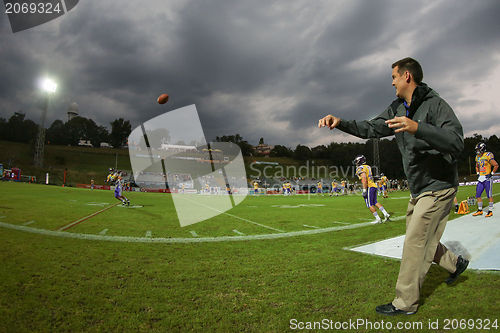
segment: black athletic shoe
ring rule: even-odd
[[[392,303],[387,303],[389,304],[380,305],[376,307],[376,312],[380,314],[387,315],[400,315],[402,314],[407,315],[411,315],[416,313],[416,311],[406,311],[395,308]]]
[[[455,272],[450,274],[451,275],[447,278],[446,282],[448,285],[453,283],[457,279],[459,275],[465,271],[469,263],[469,261],[465,259],[461,256],[459,256],[457,260],[456,269],[456,271]]]

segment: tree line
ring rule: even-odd
[[[111,127],[110,133],[106,127],[97,125],[92,119],[78,116],[66,122],[55,120],[46,130],[46,142],[51,144],[64,145],[77,145],[80,140],[89,140],[94,147],[99,147],[101,142],[106,142],[117,148],[121,147],[126,144],[126,140],[131,132],[131,125],[129,121],[119,118],[110,123]],[[333,142],[327,145],[319,145],[312,148],[300,144],[293,148],[282,145],[275,145],[270,153],[270,157],[288,157],[299,161],[320,160],[326,164],[341,167],[351,167],[355,156],[362,154],[366,156],[369,164],[373,164],[373,140],[369,140],[364,143],[343,143]],[[38,125],[30,119],[26,119],[25,114],[21,112],[16,112],[7,120],[0,117],[0,140],[29,143],[35,143],[38,131]],[[500,150],[500,139],[495,135],[484,137],[478,134],[464,138],[464,149],[459,157],[458,165],[459,175],[463,176],[475,174],[475,147],[478,142],[485,142],[489,151],[496,155]],[[390,178],[404,178],[400,152],[394,138],[379,140],[380,163],[379,170]],[[239,146],[244,156],[255,156],[254,147],[239,134],[216,137],[216,142],[232,142]],[[264,139],[260,138],[259,143],[264,143]]]
[[[131,131],[131,125],[129,121],[121,118],[117,119],[110,123],[111,127],[111,133],[106,127],[97,125],[93,120],[81,116],[77,116],[66,122],[59,120],[55,120],[46,130],[45,137],[46,143],[60,145],[78,145],[80,140],[89,141],[95,147],[99,147],[102,142],[105,142],[116,148],[124,146]],[[38,133],[38,125],[30,119],[26,119],[25,114],[20,111],[15,113],[7,120],[0,117],[0,140],[28,143],[35,143]]]
[[[365,155],[369,164],[373,165],[374,161],[374,140],[368,140],[364,143],[343,143],[333,142],[328,145],[321,145],[311,148],[307,146],[298,144],[294,149],[283,145],[277,145],[270,151],[270,157],[286,157],[305,162],[309,160],[320,160],[324,163],[330,165],[347,168],[352,167],[352,161],[356,156],[361,154]],[[484,137],[478,134],[474,134],[473,136],[464,138],[464,149],[458,159],[458,172],[461,177],[467,176],[475,173],[475,147],[477,143],[482,142],[486,143],[487,149],[495,155],[500,152],[500,139],[495,135],[488,137]],[[400,179],[405,177],[402,164],[401,156],[395,138],[379,140],[379,158],[380,164],[377,169],[391,179]],[[232,142],[240,146],[244,156],[251,156],[254,154],[251,145],[238,134],[233,135],[217,137],[215,141]],[[259,141],[263,144],[263,138]]]

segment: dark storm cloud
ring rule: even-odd
[[[499,83],[491,74],[500,67],[499,23],[496,15],[500,10],[498,1],[469,2],[465,1],[424,2],[370,1],[177,1],[150,1],[142,3],[122,1],[84,1],[64,16],[43,26],[12,35],[5,16],[0,23],[0,117],[8,117],[15,111],[23,109],[29,118],[38,121],[41,112],[36,105],[40,98],[34,82],[41,74],[50,73],[59,80],[59,88],[51,106],[50,121],[64,119],[69,103],[78,102],[81,116],[90,117],[102,126],[119,117],[131,120],[133,127],[168,110],[196,103],[207,138],[238,133],[253,144],[262,136],[271,144],[284,144],[293,147],[299,143],[313,145],[338,140],[356,140],[336,132],[321,131],[315,128],[319,118],[329,113],[352,119],[371,118],[380,112],[395,98],[390,76],[392,62],[406,56],[414,56],[422,62],[426,81],[450,102],[464,122],[465,133],[495,130],[491,122],[476,121],[477,112],[499,113],[489,107],[487,87]],[[170,102],[163,106],[156,104],[155,99],[162,91],[171,94]],[[475,88],[480,82],[489,84]]]

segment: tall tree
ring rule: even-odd
[[[65,124],[66,137],[67,143],[73,145],[77,145],[80,140],[90,140],[93,146],[98,146],[100,142],[98,135],[98,127],[94,121],[90,119],[83,117],[74,117]]]
[[[11,141],[28,143],[29,142],[34,142],[38,131],[38,125],[31,120],[25,118],[25,114],[20,111],[13,114],[5,125],[4,139]]]
[[[294,152],[294,158],[304,161],[310,159],[312,155],[311,150],[309,147],[301,145],[297,145],[297,146]]]
[[[98,126],[97,129],[97,136],[99,145],[99,147],[101,142],[109,143],[110,137],[110,135],[107,128],[103,126]]]
[[[275,145],[271,151],[270,154],[271,157],[292,157],[293,155],[293,151],[289,148],[285,146],[281,145]]]
[[[253,147],[238,134],[234,135],[224,136],[219,137],[218,135],[216,138],[216,142],[231,142],[237,144],[240,148],[243,156],[251,156],[253,151]]]
[[[7,123],[6,119],[2,118],[0,118],[0,140],[6,140]]]
[[[68,137],[68,136],[64,122],[60,120],[55,120],[47,130],[46,134],[46,138],[49,143],[59,145],[65,145],[70,144]]]
[[[131,125],[129,121],[125,121],[122,117],[114,120],[111,124],[112,128],[110,136],[111,145],[116,148],[119,148],[123,146],[127,143],[127,139],[131,132]]]

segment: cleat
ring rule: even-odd
[[[416,313],[416,311],[406,311],[395,308],[392,304],[393,303],[387,303],[389,304],[380,305],[376,307],[376,312],[383,315],[391,315],[389,316],[396,315],[411,315]]]
[[[390,215],[385,215],[387,216],[384,216],[383,222],[389,221],[390,217]]]
[[[461,256],[459,256],[457,260],[456,266],[456,270],[455,272],[450,274],[450,275],[445,282],[449,285],[453,283],[458,277],[459,275],[465,271],[469,263],[469,261],[465,259]]]
[[[475,216],[478,216],[483,214],[482,210],[479,210],[477,211],[471,215]]]
[[[492,217],[493,213],[494,212],[490,211],[485,215],[486,219],[488,217]]]

